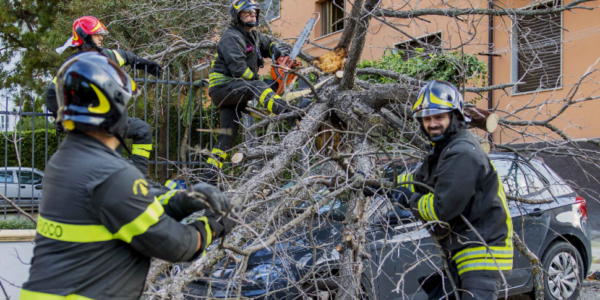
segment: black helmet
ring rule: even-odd
[[[56,91],[59,108],[57,121],[61,122],[66,131],[101,131],[105,130],[110,134],[115,136],[121,140],[127,129],[127,105],[135,92],[135,84],[130,78],[120,67],[105,56],[95,52],[84,52],[67,61],[60,69],[57,76]]]
[[[250,27],[255,27],[259,25],[260,17],[260,5],[254,0],[233,0],[230,9],[230,15],[232,19],[232,25],[236,26],[240,25]],[[252,9],[256,11],[256,22],[249,22],[247,23],[242,21],[239,17],[239,13],[245,10],[250,10]]]
[[[418,95],[417,100],[413,106],[413,117],[417,118],[449,112],[456,111],[463,120],[470,123],[470,119],[464,115],[464,104],[463,97],[456,87],[452,83],[439,80],[433,80],[421,89]]]

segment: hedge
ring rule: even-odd
[[[2,220],[4,221],[0,221],[0,230],[3,229],[36,229],[36,226],[32,221],[28,220]]]
[[[32,150],[34,154],[33,159],[33,166],[40,170],[45,170],[46,154],[46,142],[47,144],[47,157],[48,159],[58,150],[59,140],[54,129],[50,130],[41,129],[33,131],[24,131],[19,135],[18,131],[14,137],[12,132],[4,133],[0,139],[0,166],[6,166],[10,167],[19,166],[17,157],[19,153],[18,149],[20,148],[21,167],[32,167]],[[35,147],[35,149],[32,145],[33,138]]]

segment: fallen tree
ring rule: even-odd
[[[222,243],[212,245],[208,255],[182,267],[159,262],[154,263],[147,282],[146,296],[151,299],[183,299],[187,285],[201,278],[218,278],[214,270],[233,272],[225,279],[232,295],[241,299],[250,256],[258,251],[272,251],[278,259],[295,261],[288,252],[279,249],[277,245],[291,243],[297,237],[308,232],[310,237],[302,246],[313,250],[313,256],[324,249],[311,237],[317,223],[314,214],[343,195],[347,201],[335,261],[312,265],[309,272],[278,289],[294,288],[304,292],[304,297],[319,297],[321,291],[332,293],[318,284],[322,283],[328,288],[334,286],[337,299],[359,299],[369,283],[364,274],[377,275],[386,258],[374,265],[367,248],[367,230],[369,219],[378,208],[376,199],[363,195],[362,188],[367,184],[377,184],[390,189],[399,184],[386,182],[384,168],[393,168],[393,180],[400,174],[393,164],[406,165],[423,157],[429,144],[412,117],[411,108],[417,94],[424,82],[418,75],[413,77],[390,70],[358,68],[373,19],[410,37],[401,27],[389,20],[409,18],[411,22],[427,22],[429,16],[442,16],[472,25],[485,16],[507,16],[514,17],[540,15],[575,9],[587,9],[585,0],[576,1],[544,10],[497,8],[488,9],[447,7],[443,8],[397,10],[383,9],[381,3],[371,0],[356,0],[351,2],[346,27],[337,45],[321,60],[305,52],[301,56],[308,62],[320,62],[298,77],[311,88],[288,98],[311,97],[314,101],[307,107],[284,116],[271,117],[253,109],[249,111],[263,118],[258,124],[244,127],[246,133],[261,131],[261,135],[248,144],[242,144],[233,150],[233,165],[223,170],[221,185],[235,202],[246,207],[238,219],[239,225],[233,234]],[[482,109],[469,104],[464,112],[472,119],[471,130],[479,136],[489,151],[513,151],[524,157],[536,151],[511,147],[515,141],[543,141],[558,148],[574,140],[554,124],[569,107],[597,99],[598,95],[581,95],[575,92],[581,84],[594,82],[598,67],[592,66],[575,86],[567,99],[543,99],[518,107]],[[489,91],[506,91],[519,83],[509,83],[487,86],[470,86],[464,71],[457,81],[465,94],[481,95]],[[515,243],[538,269],[539,260],[516,236]],[[471,44],[476,33],[469,32],[454,49],[462,49]],[[360,79],[367,75],[382,76],[392,81],[383,83]],[[282,121],[291,116],[300,116],[302,120],[291,128]],[[520,203],[543,203],[548,201],[534,201],[511,195],[510,200]],[[169,49],[176,52],[185,47],[199,47],[197,43],[181,43]],[[493,134],[513,137],[507,142],[488,138]],[[580,150],[581,157],[598,155],[598,151]],[[540,291],[540,270],[536,269],[536,291]],[[428,263],[433,257],[425,255],[413,268],[422,263]],[[417,254],[420,246],[418,241],[414,241]],[[315,79],[326,82],[317,86]],[[189,180],[194,180],[192,173],[187,175]],[[159,273],[167,274],[160,280]],[[402,278],[397,286],[403,286]]]

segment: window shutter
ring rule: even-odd
[[[397,49],[404,52],[400,54],[403,61],[411,58],[416,56],[420,56],[423,58],[429,58],[429,54],[439,53],[441,52],[442,40],[441,33],[437,33],[430,35],[396,45]],[[423,49],[423,53],[419,53],[417,49]],[[420,41],[421,43],[417,42]]]
[[[540,89],[550,89],[562,86],[561,71],[561,54],[562,50],[561,31],[561,12],[548,15],[530,16],[523,16],[518,22],[518,37],[517,41],[518,45],[518,78],[526,84],[517,85],[518,92],[528,92]],[[546,9],[553,5],[538,7]]]

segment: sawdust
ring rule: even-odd
[[[330,73],[334,73],[339,70],[343,68],[345,58],[348,56],[345,50],[341,48],[332,51],[327,53],[319,57],[319,62],[314,65],[325,72]]]

